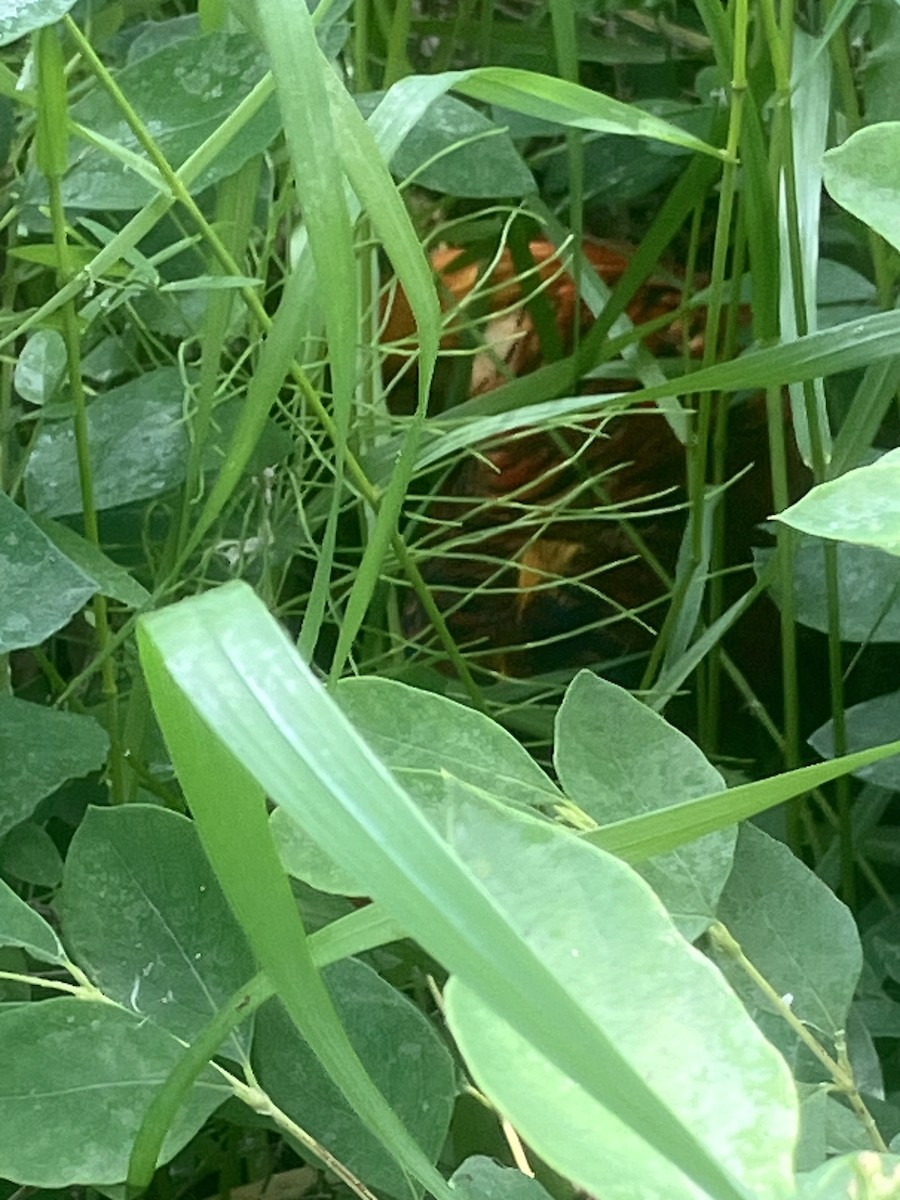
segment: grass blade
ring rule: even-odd
[[[262,788],[276,801],[428,950],[492,1004],[503,996],[504,1018],[562,1070],[687,1175],[715,1197],[747,1200],[746,1193],[669,1110],[528,944],[518,937],[474,873],[424,817],[357,734],[293,650],[286,637],[246,585],[236,583],[145,617],[139,637],[151,692],[188,794],[200,796],[204,840],[235,908],[252,927],[247,930],[262,963],[292,1007],[298,1003],[295,955],[304,944],[291,924],[297,916],[266,825]],[[234,782],[224,797],[218,781],[225,776]],[[209,732],[214,731],[219,748],[213,752]]]

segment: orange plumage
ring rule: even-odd
[[[423,572],[454,636],[479,665],[519,676],[579,665],[605,663],[647,648],[661,619],[685,524],[685,450],[656,408],[640,407],[606,421],[584,419],[550,430],[522,430],[481,447],[452,470],[422,514],[416,550],[424,559]],[[473,356],[469,394],[478,396],[541,365],[542,351],[533,320],[525,307],[509,250],[502,253],[486,281],[482,264],[468,263],[454,269],[464,252],[447,246],[431,256],[447,309],[464,302],[476,286],[487,287],[489,299],[484,338],[488,348]],[[771,511],[764,416],[760,402],[752,400],[732,406],[727,475],[754,464],[729,497],[728,561],[746,560],[754,526]],[[554,312],[561,345],[569,352],[574,342],[577,305],[582,332],[593,320],[550,242],[531,242],[530,251]],[[627,310],[635,325],[680,308],[683,299],[675,280],[658,279],[643,285]],[[646,343],[657,355],[703,348],[697,329],[685,330],[680,323],[664,326]],[[613,284],[628,264],[625,252],[607,245],[585,242],[585,256],[607,284]],[[385,340],[400,341],[411,333],[412,320],[402,295],[396,295],[386,321]],[[419,646],[431,645],[434,637],[414,597],[405,610],[405,633]],[[591,383],[588,390],[626,390],[629,383]],[[458,322],[450,322],[444,347],[458,342]],[[505,324],[492,328],[492,312]]]

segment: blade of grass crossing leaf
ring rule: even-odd
[[[693,371],[675,380],[627,393],[629,406],[704,390],[732,392],[753,388],[779,388],[785,383],[870,365],[900,356],[900,311],[893,311],[842,324],[786,345],[752,350],[738,359]],[[454,410],[454,417],[497,416],[519,409],[519,425],[530,424],[532,392],[536,403],[544,399],[546,391],[557,391],[572,374],[572,362],[565,361],[540,368],[525,379],[517,380],[473,401],[468,401]],[[588,413],[609,405],[611,397],[604,395],[555,400],[559,412]],[[422,461],[440,461],[440,451],[428,446]],[[546,377],[550,381],[546,389],[534,386]]]
[[[192,1042],[155,1095],[145,1114],[132,1147],[126,1183],[126,1195],[133,1196],[142,1193],[151,1183],[165,1139],[179,1109],[196,1081],[233,1030],[255,1012],[257,1008],[275,993],[266,975],[261,972],[236,992]]]
[[[639,342],[634,341],[623,348],[622,355],[630,365],[639,381],[646,387],[663,385],[665,376],[658,362]],[[582,299],[593,314],[600,314],[606,309],[612,291],[602,278],[585,263],[579,275],[579,288]],[[539,200],[534,200],[534,209],[543,216],[550,235],[560,246],[567,236],[565,228],[551,210],[543,205]],[[624,311],[613,322],[610,332],[616,337],[630,332],[634,329],[630,318]],[[683,441],[686,435],[685,423],[673,406],[666,415],[679,439]]]
[[[100,61],[80,30],[67,18],[70,33],[91,65],[100,83],[120,106],[144,150],[165,179],[171,192],[186,208],[222,266],[232,275],[239,275],[239,268],[186,189],[182,173],[173,171],[145,125],[127,103],[113,78]],[[194,548],[222,509],[248,461],[259,435],[259,414],[250,411],[235,432],[226,460],[226,466],[206,504],[186,550],[182,554],[182,560]],[[253,101],[244,109],[241,123],[245,123],[269,93],[265,79],[248,99]],[[243,289],[245,301],[260,323],[267,328],[268,319],[254,291],[248,287]],[[239,122],[226,119],[218,131],[220,145],[229,140],[240,127]],[[338,436],[336,440],[338,448],[337,472],[340,476],[346,439]],[[197,168],[198,158],[193,155],[183,170]],[[212,138],[205,143],[206,148],[213,142]]]
[[[795,380],[803,380],[868,366],[873,362],[900,355],[900,309],[837,325],[787,344],[751,350],[737,359],[694,371],[662,385],[655,385],[629,393],[634,404],[670,396],[682,396],[705,390],[731,392],[754,388],[778,387]],[[505,395],[520,396],[515,382],[491,394],[490,403],[467,408],[467,412],[505,411]],[[603,402],[603,398],[585,397],[582,411],[588,412]],[[552,364],[548,371],[559,368],[565,364]]]
[[[150,1184],[168,1132],[181,1105],[194,1083],[234,1029],[253,1014],[260,1005],[276,993],[265,972],[260,972],[239,989],[192,1042],[155,1096],[145,1115],[132,1149],[128,1169],[127,1188],[131,1193],[143,1191]],[[402,936],[402,932],[374,904],[341,918],[310,936],[309,947],[315,964],[319,969],[351,954],[356,954]]]
[[[630,862],[639,862],[654,855],[663,853],[797,797],[839,777],[886,758],[900,754],[900,740],[888,744],[797,769],[771,778],[742,785],[714,795],[684,802],[643,816],[608,825],[584,835],[585,839]]]
[[[804,70],[813,69],[820,54],[828,48],[830,42],[841,29],[856,4],[856,0],[838,0],[834,4],[827,6],[825,10],[828,14],[827,20],[821,34],[817,40],[813,53],[805,65]],[[802,81],[802,74],[798,79],[798,83]]]
[[[452,74],[449,86],[454,90],[486,103],[497,105],[528,115],[574,128],[621,135],[645,137],[720,157],[722,152],[679,128],[636,107],[628,105],[574,83],[518,68],[488,67]]]
[[[421,349],[420,368],[429,382],[441,332],[441,313],[432,272],[405,204],[391,176],[375,130],[363,119],[355,103],[333,72],[328,72],[325,82],[331,105],[339,152],[343,168],[379,238],[403,288],[415,318]]]
[[[771,560],[752,587],[713,622],[709,627],[702,631],[682,653],[665,664],[651,690],[645,695],[645,701],[655,712],[662,712],[688,678],[712,650],[721,643],[723,637],[758,596],[764,592],[774,571],[774,560]]]
[[[701,195],[705,195],[718,173],[719,164],[707,157],[695,157],[667,196],[652,225],[614,287],[608,300],[581,342],[576,355],[541,367],[523,379],[514,380],[484,396],[465,401],[454,410],[454,416],[462,420],[475,416],[498,414],[517,407],[539,403],[555,395],[568,395],[573,391],[578,380],[599,361],[608,344],[610,332],[643,282],[651,275],[664,251]]]
[[[640,285],[650,276],[668,246],[701,196],[710,188],[720,168],[718,164],[704,155],[692,159],[669,192],[634,254],[629,259],[627,267],[614,286],[609,300],[595,322],[587,332],[579,347],[579,374],[594,365],[593,354],[601,349],[618,317],[625,312],[628,304]]]
[[[235,292],[227,290],[212,290],[209,295],[202,325],[200,381],[197,389],[179,527],[179,550],[187,539],[191,507],[198,489],[203,460],[212,427],[214,400],[220,374],[229,321],[235,301]],[[223,181],[216,190],[217,221],[223,231],[223,241],[237,262],[243,262],[252,225],[254,204],[259,185],[261,165],[260,158],[247,162],[236,174]],[[212,261],[214,276],[222,273],[222,266]]]
[[[442,1200],[450,1200],[450,1190],[406,1130],[366,1072],[344,1030],[313,958],[297,906],[270,834],[263,789],[207,724],[184,690],[177,663],[194,657],[197,626],[167,622],[162,612],[139,628],[139,644],[154,706],[204,846],[230,904],[243,927],[260,964],[296,1026],[361,1119],[409,1174]],[[244,733],[254,739],[259,734],[257,714],[242,704]],[[221,781],[228,779],[227,811],[223,813]],[[163,633],[169,631],[164,651],[151,631]],[[293,653],[286,640],[282,648]]]
[[[576,83],[517,68],[485,67],[463,71],[442,73],[426,77],[410,77],[399,81],[388,91],[388,97],[394,97],[393,112],[401,114],[408,95],[420,94],[423,88],[435,99],[451,89],[481,101],[572,128],[624,136],[645,137],[721,158],[722,152],[676,126],[641,109],[618,101]]]
[[[493,1004],[501,1003],[507,1020],[566,1073],[709,1194],[722,1200],[747,1200],[746,1192],[672,1113],[526,941],[522,941],[468,865],[458,857],[363,742],[293,650],[287,638],[245,584],[233,584],[144,618],[140,638],[150,687],[173,748],[180,743],[186,759],[205,724],[260,783],[315,840],[359,879],[365,890],[399,920],[422,945]],[[220,873],[231,894],[241,895],[253,921],[272,921],[273,889],[285,889],[261,863],[276,853],[263,847],[260,820],[249,810],[222,816],[222,788],[210,786],[204,775],[212,766],[217,780],[223,777],[224,757],[207,755],[206,763],[187,763],[189,791],[204,786],[212,802],[206,815],[211,847],[222,839]],[[254,944],[284,972],[284,950],[278,937],[265,928],[255,931]],[[253,832],[254,869],[250,871],[240,850]]]

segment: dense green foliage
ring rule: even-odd
[[[0,0],[0,138],[5,258],[0,363],[0,1200],[54,1191],[200,1198],[275,1178],[291,1196],[522,1200],[900,1197],[900,946],[897,821],[900,762],[900,452],[891,449],[900,366],[900,18],[893,0],[835,5],[653,0],[640,9],[574,0],[206,3]],[[462,487],[539,439],[581,463],[574,485],[546,495],[526,483],[501,507]],[[642,471],[637,505],[617,501],[596,449],[651,420],[670,449]],[[635,642],[608,636],[603,579],[625,557],[654,578],[657,594],[614,601]],[[579,602],[565,637],[536,635],[522,612]],[[755,458],[730,466],[741,415],[761,413]],[[463,290],[431,268],[446,243],[472,275]],[[539,353],[519,372],[507,321],[538,335]],[[542,276],[536,248],[551,244],[566,267]],[[486,263],[507,263],[519,294],[503,293]],[[590,248],[614,242],[617,267],[605,276]],[[558,546],[594,557],[568,572]],[[569,328],[553,316],[571,290]],[[744,540],[730,544],[746,496]]]

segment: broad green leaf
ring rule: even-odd
[[[853,916],[828,887],[785,846],[749,823],[741,827],[734,867],[720,901],[719,916],[751,962],[781,996],[791,996],[791,1007],[801,1020],[831,1037],[844,1030],[862,966],[862,950]],[[765,999],[743,972],[725,966],[730,980],[752,1011],[766,1010]]]
[[[40,961],[64,965],[67,960],[62,946],[52,927],[33,909],[17,896],[9,886],[0,878],[0,946],[19,946]]]
[[[861,643],[900,642],[900,564],[895,556],[873,548],[841,542],[837,547],[837,576],[840,605],[840,632],[842,641]],[[826,577],[822,542],[802,536],[794,552],[794,610],[799,623],[827,633],[829,626]],[[754,549],[754,557],[758,573],[771,558],[772,550]],[[776,603],[780,602],[779,578],[776,574],[770,588]]]
[[[48,300],[17,321],[14,329],[0,338],[0,347],[18,339],[25,332],[46,322],[65,305],[81,295],[85,286],[85,279],[101,279],[108,273],[121,273],[120,262],[139,262],[142,256],[136,248],[155,228],[176,202],[172,194],[158,194],[154,199],[125,223],[91,259],[82,272],[52,294]],[[217,157],[224,145],[230,142],[262,107],[274,92],[270,76],[264,76],[262,80],[190,157],[177,172],[182,183],[189,187]]]
[[[98,547],[64,524],[38,515],[34,522],[60,551],[92,580],[100,593],[132,608],[140,608],[150,599],[150,593],[124,568],[110,558]]]
[[[475,1155],[466,1159],[456,1170],[451,1178],[454,1189],[470,1200],[549,1200],[549,1194],[539,1182],[514,1168],[503,1166],[494,1159],[479,1155]]]
[[[896,1200],[900,1195],[900,1154],[878,1154],[870,1149],[833,1159],[814,1170],[798,1177],[798,1200]]]
[[[67,365],[66,347],[61,334],[55,329],[40,329],[30,337],[17,360],[14,372],[14,382],[16,390],[23,399],[35,405],[42,405],[51,399],[63,378]]]
[[[283,808],[279,807],[271,815],[269,822],[270,830],[282,864],[287,873],[321,892],[346,896],[361,895],[363,888],[353,876],[325,854],[306,832]]]
[[[800,1134],[795,1155],[795,1168],[798,1174],[815,1169],[827,1159],[826,1120],[827,1092],[820,1083],[812,1084],[798,1083],[797,1088],[800,1105]]]
[[[129,351],[132,338],[131,330],[126,330],[122,336],[112,335],[102,338],[82,359],[82,372],[86,380],[97,386],[109,386],[116,380],[126,376],[133,369],[133,359]]]
[[[534,179],[506,131],[469,105],[446,94],[433,102],[420,120],[408,134],[390,162],[392,172],[402,180],[413,176],[417,185],[456,197],[493,198],[500,196],[519,197],[537,190]],[[368,117],[385,93],[374,93],[354,97],[363,114]]]
[[[373,677],[344,679],[333,691],[339,706],[376,754],[409,793],[427,808],[440,807],[444,797],[444,776],[448,774],[485,791],[513,806],[552,809],[560,804],[564,796],[513,735],[485,715],[445,697],[392,680]]]
[[[856,131],[839,146],[828,151],[824,157],[824,180],[826,188],[834,200],[900,250],[900,121],[887,121],[868,126]]]
[[[892,450],[873,463],[848,472],[838,478],[815,487],[797,502],[777,515],[777,519],[805,533],[877,548],[900,556],[900,450]]]
[[[96,397],[87,409],[95,505],[100,510],[157,495],[178,485],[183,479],[189,439],[184,419],[185,389],[179,370],[167,367],[144,373],[132,381]],[[69,419],[45,425],[36,442],[26,471],[26,494],[30,510],[52,517],[82,512],[82,499],[75,453],[73,420]]]
[[[634,1071],[643,1077],[669,1112],[749,1195],[762,1199],[792,1194],[792,1155],[797,1129],[797,1103],[784,1060],[755,1027],[741,1004],[713,965],[680,938],[652,890],[621,862],[589,847],[560,828],[490,806],[473,804],[458,790],[451,793],[447,824],[449,841],[463,858],[476,865],[483,884],[514,928]],[[502,1018],[503,998],[488,999],[455,977],[445,991],[447,1019],[475,1080],[547,1163],[591,1194],[621,1200],[637,1195],[699,1198],[706,1194],[646,1142],[646,1130],[629,1128],[597,1097],[578,1086]],[[564,1019],[556,1008],[544,1012],[548,1024]]]
[[[190,401],[180,371],[167,367],[151,371],[96,398],[87,409],[95,505],[100,510],[159,495],[179,485],[184,480],[190,442],[184,407]],[[74,428],[72,419],[46,425],[37,440],[27,468],[25,486],[29,509],[49,517],[80,513],[83,507],[74,446]],[[209,471],[221,466],[232,430],[240,417],[242,399],[232,398],[216,406],[214,418],[216,431],[205,450],[204,465]],[[285,435],[274,428],[258,447],[254,462],[257,469],[282,457],[291,444]]]
[[[93,717],[51,709],[9,696],[0,696],[0,836],[32,815],[38,804],[68,780],[80,777],[100,768],[106,759],[109,737]]]
[[[168,672],[156,643],[147,637],[145,621],[138,631],[145,670],[156,713],[207,854],[231,906],[243,926],[258,962],[295,1024],[359,1116],[412,1178],[424,1184],[437,1200],[452,1200],[447,1184],[371,1080],[341,1024],[321,976],[293,892],[282,869],[270,834],[263,790],[234,752],[232,739],[220,740]],[[167,661],[170,666],[185,659],[175,648],[180,639],[176,620],[168,646],[175,656]],[[278,629],[277,641],[293,655],[297,653]],[[225,688],[232,701],[240,691],[230,679]],[[192,636],[181,647],[190,656],[197,640]],[[221,780],[228,779],[228,788],[223,792]],[[222,801],[228,806],[223,821]],[[241,586],[236,593],[247,594]]]
[[[134,35],[127,48],[126,63],[131,65],[175,43],[200,36],[203,31],[198,13],[191,13],[164,20],[148,21],[137,27]]]
[[[36,30],[60,21],[75,4],[75,0],[3,0],[0,4],[0,46],[5,46],[22,38]]]
[[[251,836],[254,855],[262,862],[267,829],[262,796],[271,795],[341,865],[431,954],[488,998],[503,998],[504,1017],[559,1069],[641,1135],[645,1142],[718,1200],[748,1200],[747,1190],[670,1110],[602,1032],[486,890],[477,862],[466,863],[428,821],[360,738],[260,602],[245,584],[233,584],[144,617],[139,626],[140,647],[152,697],[187,791],[203,798],[206,849],[221,863],[219,874],[233,904],[253,926],[254,946],[266,971],[272,961],[280,992],[294,1004],[292,974],[281,969],[284,949],[261,922],[281,907],[285,881],[277,870],[247,879],[230,823],[239,818],[244,856]],[[356,1087],[370,1109],[372,1123],[395,1147],[399,1142],[365,1092]],[[212,765],[241,783],[212,795],[213,780],[204,777]],[[406,1158],[420,1180],[428,1175],[410,1153]],[[504,820],[525,821],[502,806]],[[546,822],[529,820],[528,827],[555,828]],[[213,748],[205,731],[214,731],[218,749]],[[240,808],[238,817],[216,804]],[[302,1030],[303,1012],[291,1010]],[[267,857],[276,858],[269,839]]]
[[[431,1160],[436,1160],[446,1139],[456,1091],[455,1069],[451,1057],[424,1015],[369,967],[359,961],[348,960],[326,969],[324,976],[339,1015],[358,1054],[389,1103]],[[272,1001],[257,1013],[253,1060],[259,1082],[276,1103],[295,1121],[371,1187],[400,1199],[420,1193],[355,1113],[327,1075],[308,1044],[302,1039],[279,1004]]]
[[[16,1005],[30,1002],[32,997],[31,987],[28,983],[13,979],[0,978],[0,1013]],[[27,976],[30,968],[27,955],[20,947],[0,947],[0,971]]]
[[[255,970],[254,961],[189,820],[165,809],[138,804],[109,809],[90,808],[74,836],[66,860],[62,897],[63,935],[71,953],[105,995],[185,1040],[191,1040],[222,1004]],[[229,1053],[233,1056],[238,1048],[231,1043]]]
[[[26,1004],[0,1012],[0,1059],[5,1065],[0,1077],[0,1178],[39,1188],[111,1185],[125,1180],[130,1148],[145,1109],[184,1050],[180,1042],[156,1026],[107,1003],[68,998]],[[161,1162],[172,1159],[230,1094],[230,1090],[210,1069],[195,1086],[177,1116],[164,1145]]]
[[[59,551],[21,508],[0,491],[0,577],[4,581],[0,593],[0,653],[38,645],[68,622],[97,590],[96,583]]]
[[[847,321],[870,315],[877,310],[877,291],[872,281],[846,264],[823,257],[818,264],[817,318],[819,328],[823,329]]]
[[[345,679],[334,690],[335,698],[353,724],[430,820],[439,815],[444,800],[445,778],[448,774],[514,806],[554,809],[564,802],[564,797],[515,737],[481,713],[434,693],[422,691],[393,680],[369,677]],[[272,815],[271,827],[287,871],[321,890],[352,895],[361,892],[360,884],[334,863],[282,809]]]
[[[261,80],[267,65],[256,44],[244,34],[215,34],[186,39],[169,45],[114,73],[117,83],[171,165],[177,169],[190,157]],[[139,209],[154,197],[155,187],[134,169],[134,162],[146,161],[144,152],[111,96],[98,86],[69,110],[73,120],[97,136],[100,144],[79,148],[62,183],[66,206],[98,211]],[[277,134],[279,125],[278,107],[271,98],[218,154],[212,164],[190,186],[195,194],[238,170],[250,158],[262,152]]]
[[[848,750],[857,751],[883,743],[885,734],[889,739],[900,733],[900,691],[881,695],[848,708],[844,714]],[[854,774],[886,789],[900,792],[900,756],[859,768]],[[810,736],[809,742],[823,758],[833,759],[835,752],[833,720],[829,720]]]
[[[43,826],[30,821],[26,821],[16,826],[0,839],[0,874],[43,888],[54,888],[60,883],[63,871],[63,860],[55,843]]]
[[[601,825],[664,808],[678,801],[725,790],[725,782],[693,742],[625,690],[585,670],[578,675],[568,689],[557,715],[554,760],[561,783],[570,798]],[[693,941],[715,917],[716,904],[731,868],[737,828],[727,828],[640,864],[640,872],[657,893],[684,936]]]

